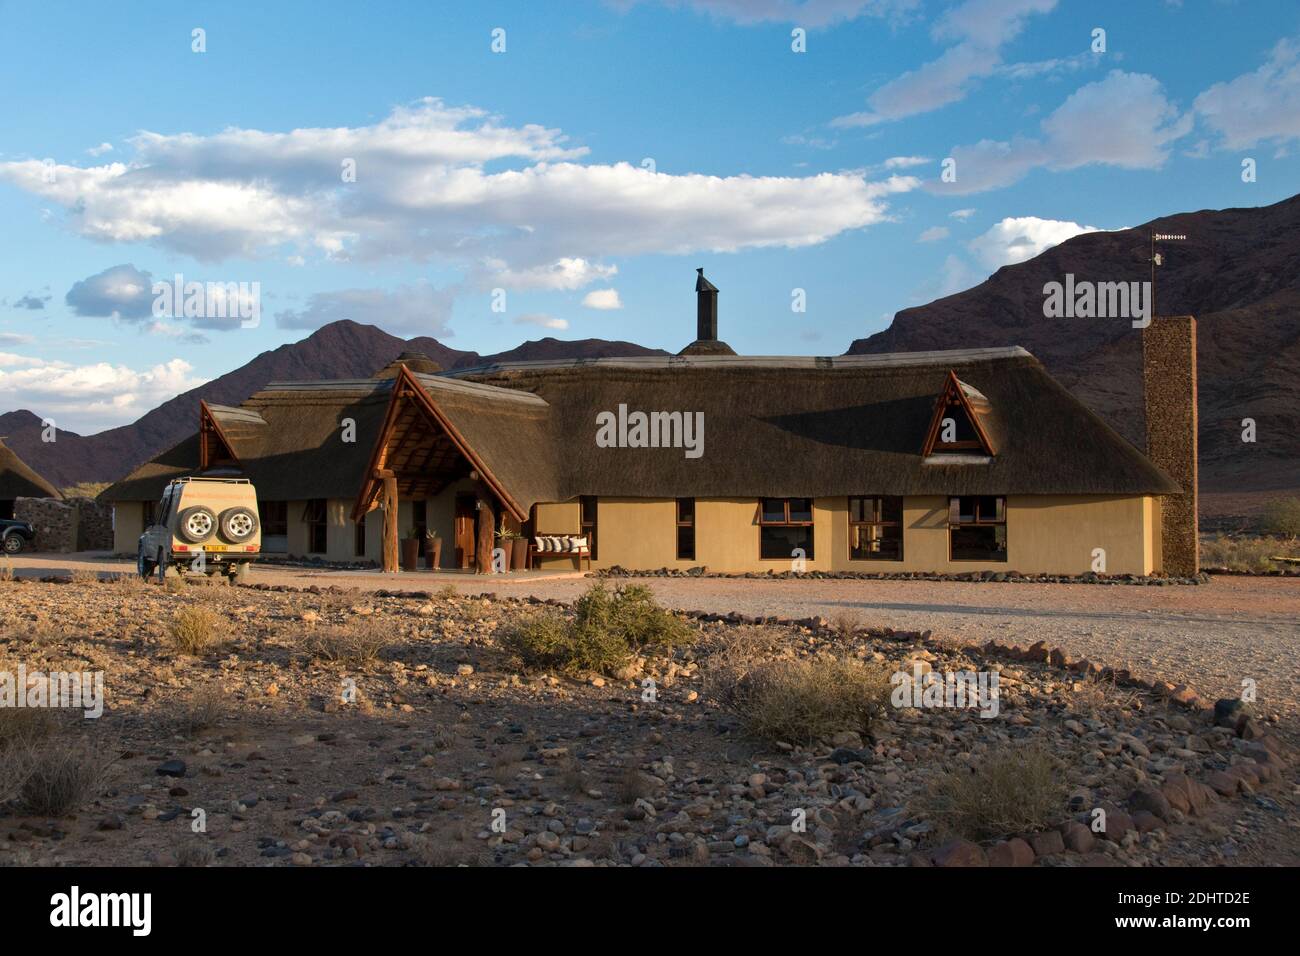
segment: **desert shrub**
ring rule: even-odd
[[[224,620],[209,609],[201,607],[184,607],[177,610],[169,627],[170,646],[177,652],[194,656],[201,656],[210,650],[218,641],[218,637]]]
[[[670,650],[673,646],[686,643],[692,634],[687,623],[661,607],[647,586],[636,584],[618,586],[611,595],[600,582],[590,588],[575,604],[576,622],[579,627],[597,627],[612,631],[621,637],[633,650],[650,649]]]
[[[441,600],[450,600],[459,596],[459,590],[453,585],[449,583],[441,586],[435,593],[435,597]]]
[[[1265,506],[1262,516],[1262,524],[1265,531],[1284,536],[1292,541],[1300,535],[1300,497],[1293,497],[1272,500]]]
[[[73,569],[70,575],[71,582],[75,584],[89,584],[98,583],[99,579],[99,574],[95,571],[87,569]]]
[[[631,658],[631,651],[626,641],[609,629],[592,626],[579,626],[556,610],[549,608],[514,618],[503,625],[498,636],[503,647],[527,669],[553,669],[570,673],[584,671],[611,673],[625,667]]]
[[[574,617],[570,620],[558,611],[548,609],[519,617],[505,624],[499,636],[504,647],[529,668],[557,669],[566,672],[592,671],[612,674],[627,666],[634,654],[643,651],[666,651],[688,640],[692,633],[688,625],[658,605],[649,589],[639,585],[621,586],[610,592],[600,582],[590,587],[574,604]]]
[[[184,592],[187,586],[187,581],[183,571],[177,570],[176,572],[167,574],[163,582],[163,586],[166,591],[170,593],[179,593]]]
[[[1200,553],[1202,566],[1209,568],[1223,568],[1239,571],[1269,571],[1285,565],[1270,559],[1277,556],[1291,556],[1296,549],[1284,541],[1268,537],[1230,537],[1221,533],[1201,538]]]
[[[9,583],[14,581],[14,574],[12,565],[6,557],[5,559],[0,560],[0,583]]]
[[[1057,822],[1065,807],[1067,788],[1059,762],[1043,745],[1004,744],[979,757],[972,756],[971,763],[941,773],[920,802],[920,811],[943,831],[975,840],[987,839],[1044,829]]]
[[[204,685],[196,688],[175,704],[174,719],[177,732],[186,736],[191,736],[216,726],[227,716],[229,708],[225,696],[219,688],[213,685]]]
[[[109,748],[98,746],[91,741],[64,734],[52,734],[42,740],[22,745],[10,754],[9,764],[18,783],[15,788],[19,807],[24,813],[48,817],[62,817],[72,814],[97,794],[117,754]]]
[[[347,624],[319,627],[309,630],[302,642],[302,649],[312,657],[321,660],[352,665],[362,665],[376,660],[389,643],[389,639],[375,622],[367,620],[359,620]]]
[[[873,722],[886,711],[892,688],[888,668],[824,654],[806,659],[782,660],[733,661],[729,666],[720,662],[709,678],[708,689],[719,702],[739,716],[746,732],[761,741],[809,744],[847,730],[867,734]]]

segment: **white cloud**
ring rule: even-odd
[[[552,330],[566,330],[569,326],[568,320],[557,318],[544,313],[528,313],[519,316],[514,319],[515,324],[529,324]]]
[[[335,321],[346,320],[376,325],[390,333],[446,337],[451,334],[447,326],[456,290],[452,288],[436,288],[426,282],[391,289],[349,289],[311,294],[304,309],[280,311],[276,316],[276,324],[281,328],[314,329]]]
[[[1218,135],[1224,148],[1235,150],[1249,148],[1259,143],[1284,143],[1300,138],[1300,45],[1294,39],[1281,39],[1273,48],[1268,60],[1256,71],[1241,75],[1230,81],[1215,84],[1199,95],[1194,102],[1194,110],[1206,125]]]
[[[1160,83],[1153,76],[1114,71],[1101,80],[1081,86],[1041,123],[1042,138],[1019,137],[1010,141],[983,140],[972,145],[955,147],[951,154],[956,161],[956,181],[949,183],[935,182],[928,184],[935,193],[969,194],[1012,184],[1037,167],[1061,171],[1096,163],[1130,169],[1154,169],[1163,166],[1172,143],[1189,132],[1191,120],[1166,98]]]
[[[108,142],[103,142],[98,146],[89,148],[86,151],[89,155],[98,157],[99,156],[107,153],[113,151],[114,145]]]
[[[86,168],[59,164],[50,183],[39,160],[0,163],[0,178],[63,208],[69,226],[84,237],[110,242],[145,242],[208,262],[236,256],[271,259],[314,253],[340,259],[442,261],[470,270],[486,260],[499,260],[520,276],[566,259],[598,262],[602,257],[656,253],[727,252],[750,248],[810,246],[888,218],[885,196],[919,185],[907,176],[871,183],[862,172],[823,173],[804,177],[656,173],[627,163],[585,163],[586,148],[571,146],[559,131],[534,125],[511,127],[475,108],[452,108],[429,98],[367,127],[270,132],[234,128],[214,135],[141,133],[130,141],[136,155],[129,161]],[[355,182],[343,182],[343,175],[355,163]]]
[[[963,208],[961,209],[955,210],[949,214],[950,217],[961,221],[966,221],[978,211],[974,208]]]
[[[1025,261],[1060,243],[1080,234],[1099,231],[1096,227],[1083,225],[1070,221],[1061,221],[1028,216],[1004,218],[981,235],[968,242],[967,246],[983,266],[992,271],[1006,265]]]
[[[935,40],[953,42],[939,57],[884,84],[868,98],[868,110],[836,118],[831,125],[838,127],[870,126],[928,112],[965,98],[974,82],[998,71],[1002,64],[1000,49],[1020,33],[1029,16],[1051,12],[1057,0],[966,0],[942,16],[932,30]]]
[[[948,227],[938,226],[934,226],[923,231],[918,238],[918,242],[929,242],[938,241],[946,238],[950,235]]]
[[[132,421],[162,402],[202,384],[207,380],[194,376],[190,364],[179,358],[138,371],[125,366],[102,362],[79,366],[59,361],[48,361],[23,357],[20,363],[6,362],[0,354],[0,366],[20,366],[14,371],[0,371],[0,406],[11,408],[28,408],[40,416],[53,418],[59,427],[81,432],[91,432]]]
[[[0,332],[0,345],[20,345],[31,344],[34,340],[34,336],[24,333],[4,332]]]
[[[931,158],[919,156],[894,156],[886,159],[883,164],[884,168],[888,170],[906,168],[910,168],[932,162]]]
[[[600,265],[579,257],[563,257],[551,263],[521,270],[512,270],[502,261],[492,260],[484,264],[482,284],[494,286],[498,285],[515,290],[576,290],[597,281],[608,279],[617,274],[617,267]]]
[[[623,307],[618,291],[612,288],[591,290],[582,300],[582,306],[596,310],[617,310]]]
[[[109,317],[126,321],[136,321],[151,317],[154,297],[152,291],[152,276],[150,272],[140,270],[127,262],[107,269],[74,283],[65,296],[65,301],[79,317]]]

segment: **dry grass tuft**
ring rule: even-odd
[[[177,610],[169,627],[169,638],[171,647],[177,652],[194,656],[202,656],[214,648],[219,642],[219,636],[225,623],[224,619],[205,607],[184,607]]]
[[[0,583],[12,583],[15,579],[13,567],[7,558],[0,561]]]
[[[365,619],[342,625],[331,625],[312,629],[304,637],[301,645],[304,652],[315,659],[357,666],[372,662],[377,659],[390,642],[388,637],[381,629],[378,623]]]
[[[1224,568],[1229,570],[1252,572],[1280,570],[1295,566],[1270,559],[1277,557],[1300,557],[1300,548],[1292,541],[1269,537],[1231,537],[1220,533],[1212,536],[1202,536],[1200,543],[1201,564],[1207,568]]]
[[[840,611],[829,617],[829,625],[839,639],[846,641],[851,639],[862,627],[862,619],[858,613],[850,611]]]
[[[67,733],[52,733],[42,739],[26,743],[6,750],[7,775],[17,782],[14,789],[20,811],[32,815],[57,818],[70,815],[98,794],[110,768],[117,758],[115,750]]]
[[[996,838],[1044,829],[1055,823],[1065,810],[1067,789],[1059,760],[1040,744],[1002,744],[981,757],[972,756],[971,763],[946,771],[939,776],[921,801],[921,812],[943,831],[975,840]]]
[[[75,584],[96,584],[100,580],[98,572],[92,570],[81,568],[72,570],[70,577],[71,582]]]
[[[710,658],[706,672],[706,692],[739,717],[748,735],[769,743],[810,744],[847,730],[867,735],[874,721],[886,712],[892,691],[889,667],[828,655],[804,659],[782,659],[774,655],[773,637],[760,629],[744,643],[733,640]]]
[[[215,852],[209,844],[196,839],[180,846],[174,854],[177,867],[194,868],[200,868],[209,866],[215,862],[216,857]]]
[[[229,714],[228,701],[220,688],[214,685],[202,685],[195,688],[186,696],[178,701],[175,706],[174,721],[177,733],[190,737],[219,725]]]
[[[654,794],[654,785],[650,778],[638,768],[628,767],[620,774],[615,783],[615,792],[617,800],[621,803],[629,805],[640,799],[648,799]]]

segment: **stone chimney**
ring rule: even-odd
[[[703,274],[703,268],[697,268],[698,275],[695,289],[697,297],[697,339],[678,354],[685,355],[700,354],[725,355],[736,354],[726,343],[718,340],[718,290]]]
[[[1192,576],[1199,572],[1198,497],[1198,439],[1196,319],[1192,316],[1156,316],[1143,331],[1143,371],[1148,458],[1182,487],[1182,493],[1162,498],[1160,570],[1169,575]]]

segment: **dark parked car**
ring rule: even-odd
[[[11,519],[0,519],[0,543],[4,554],[10,555],[19,553],[24,547],[29,546],[35,537],[35,529],[30,523]]]

